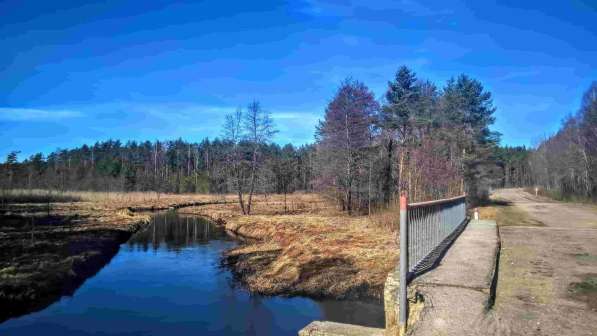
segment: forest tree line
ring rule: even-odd
[[[565,118],[559,131],[555,134],[542,141],[530,155],[528,163],[535,184],[543,188],[552,196],[559,198],[572,198],[597,199],[597,82],[593,82],[582,98],[579,110],[574,114]]]
[[[326,108],[324,116],[315,130],[315,144],[296,147],[290,144],[282,146],[272,142],[277,131],[269,112],[257,101],[226,116],[221,137],[196,143],[181,140],[144,142],[109,140],[72,149],[57,150],[45,156],[40,153],[20,161],[17,152],[10,153],[2,166],[2,188],[113,191],[152,191],[178,193],[236,193],[243,212],[250,213],[253,193],[289,193],[297,190],[321,192],[337,200],[339,205],[348,212],[368,212],[373,207],[390,206],[403,191],[414,201],[437,199],[467,193],[472,202],[484,198],[491,187],[527,185],[532,182],[529,173],[530,152],[525,148],[499,148],[499,134],[490,130],[495,110],[491,95],[479,81],[464,75],[450,79],[441,89],[432,82],[417,77],[410,68],[403,66],[395,74],[382,98],[378,100],[364,83],[348,78],[342,82]]]
[[[597,82],[593,82],[583,95],[578,111],[565,117],[559,130],[554,134],[540,141],[534,148],[516,147],[499,147],[496,152],[496,162],[501,170],[501,180],[495,187],[538,187],[548,195],[557,199],[572,199],[597,200]]]
[[[156,191],[166,193],[229,193],[235,191],[227,174],[228,156],[234,146],[230,142],[217,138],[213,140],[206,139],[199,143],[188,142],[183,140],[144,142],[130,141],[124,144],[117,140],[98,142],[92,146],[84,145],[78,148],[54,151],[45,157],[40,152],[22,161],[17,160],[18,152],[11,152],[2,166],[3,174],[1,187],[5,189],[37,189],[107,191]],[[291,181],[284,186],[290,191],[311,189],[313,147],[308,145],[297,148],[291,145],[281,146],[271,143],[262,146],[261,151],[265,157],[258,187],[259,193],[282,193],[282,174],[289,175]],[[291,171],[280,172],[282,160],[292,163],[283,167]]]

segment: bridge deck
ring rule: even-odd
[[[411,285],[424,299],[423,308],[416,322],[410,328],[409,335],[467,335],[484,334],[485,326],[487,322],[486,313],[490,297],[490,292],[496,269],[496,265],[499,246],[496,222],[486,220],[473,220],[448,251],[437,268],[415,279]]]

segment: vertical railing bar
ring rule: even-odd
[[[417,219],[417,211],[416,209],[412,212],[413,214],[413,219],[414,220],[409,223],[409,227],[412,228],[412,233],[413,243],[411,251],[412,253],[412,262],[409,266],[409,272],[412,266],[414,266],[416,259],[417,239],[418,239],[417,232],[417,225],[416,227]]]
[[[416,210],[418,213],[416,227],[417,225],[417,244],[416,246],[417,250],[416,259],[415,263],[419,264],[418,263],[420,259],[422,248],[422,229],[421,225],[422,215],[422,209],[420,208]]]
[[[408,241],[410,242],[408,248],[409,252],[408,255],[409,261],[409,265],[412,265],[412,261],[413,251],[412,251],[414,244],[413,234],[409,235],[408,236]],[[414,214],[409,211],[410,212],[407,212],[407,224],[409,231],[412,227],[412,221],[414,218]],[[410,223],[408,219],[412,219],[410,221]],[[411,230],[412,233],[415,230]]]
[[[427,234],[427,228],[429,225],[429,220],[428,222],[429,216],[429,211],[425,211],[425,209],[423,209],[423,212],[425,212],[425,224],[423,228],[423,237],[429,237]],[[423,249],[423,253],[421,253],[421,260],[429,251],[429,239],[423,239],[423,244],[424,248]]]
[[[414,232],[415,241],[414,239],[415,245],[413,246],[414,248],[414,253],[413,258],[414,256],[413,265],[410,267],[414,267],[418,260],[419,254],[419,247],[420,241],[419,230],[420,210],[421,209],[415,209],[416,217],[416,221],[412,222],[415,228]]]
[[[413,220],[411,224],[412,228],[413,228],[412,232],[413,242],[412,250],[413,262],[409,267],[414,267],[415,263],[416,265],[416,260],[418,257],[417,252],[418,254],[418,228],[417,224],[418,220],[418,209],[414,209],[413,214]]]
[[[440,217],[441,213],[441,209],[438,210],[440,211],[436,211],[433,215],[434,226],[433,233],[433,237],[434,245],[437,245],[439,241],[440,236],[439,231],[441,224]]]
[[[420,232],[420,248],[419,255],[417,259],[419,263],[425,251],[425,243],[426,243],[424,238],[425,236],[424,227],[425,229],[425,208],[420,208],[419,210],[421,214],[420,227],[421,231]]]
[[[414,228],[413,232],[414,232],[413,236],[415,239],[414,238],[413,253],[413,264],[409,266],[414,267],[418,259],[419,238],[419,233],[418,229],[419,229],[418,225],[419,219],[419,209],[415,209],[414,211],[415,215],[415,221],[412,222]]]

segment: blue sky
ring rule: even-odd
[[[57,1],[0,1],[0,158],[12,150],[21,150],[20,159],[40,151],[46,153],[57,148],[68,148],[105,139],[142,140],[182,138],[195,141],[220,135],[225,114],[257,98],[272,113],[279,130],[275,142],[301,144],[313,141],[314,127],[341,80],[348,76],[364,81],[380,98],[399,65],[405,64],[414,69],[421,78],[432,80],[441,86],[452,76],[465,73],[481,81],[494,97],[497,121],[493,129],[503,133],[502,143],[512,145],[530,145],[556,130],[565,115],[576,112],[583,92],[597,76],[597,2],[593,1],[439,1],[389,0],[371,1],[207,1],[170,4],[164,1]]]

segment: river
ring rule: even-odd
[[[296,335],[299,330],[313,320],[326,320],[380,327],[384,324],[383,305],[356,301],[318,300],[301,297],[270,297],[252,294],[235,281],[231,272],[220,264],[223,251],[235,246],[237,242],[229,238],[221,228],[200,217],[179,215],[175,212],[157,213],[147,229],[132,236],[128,242],[122,245],[112,260],[93,277],[88,279],[71,297],[64,297],[41,311],[12,319],[0,324],[0,335],[127,335]]]

